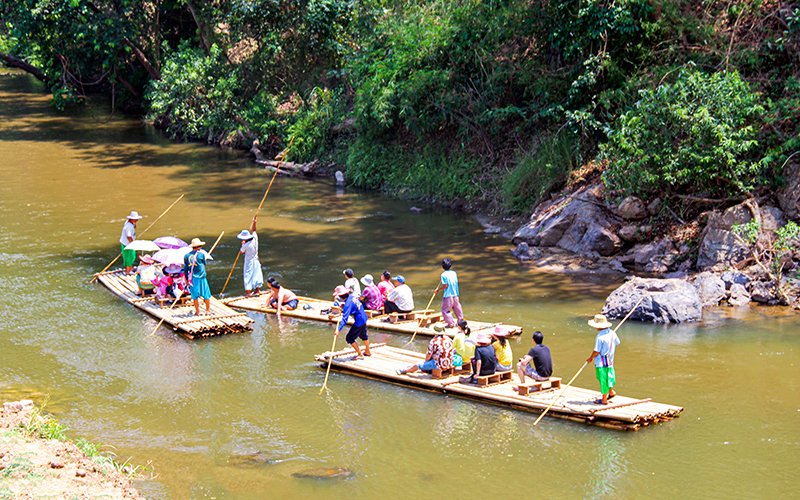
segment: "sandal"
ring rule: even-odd
[[[602,398],[598,398],[594,400],[593,399],[592,404],[599,405],[606,405],[609,403],[603,403]]]
[[[396,372],[397,375],[405,375],[406,373],[405,371],[401,369],[397,369]]]

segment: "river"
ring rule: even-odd
[[[171,235],[212,241],[226,231],[209,270],[212,292],[220,291],[240,244],[234,235],[247,226],[270,178],[241,155],[196,144],[172,143],[138,120],[109,113],[104,102],[75,111],[57,113],[31,77],[5,70],[0,85],[0,400],[32,397],[69,427],[71,435],[104,444],[122,461],[151,466],[153,473],[135,484],[151,498],[360,498],[458,495],[469,498],[516,495],[554,497],[793,497],[800,450],[800,315],[778,309],[722,310],[710,313],[702,324],[666,326],[626,323],[617,355],[618,392],[686,407],[679,419],[634,433],[623,433],[547,418],[534,428],[533,415],[333,373],[328,395],[318,395],[324,374],[312,357],[330,347],[330,326],[256,314],[253,333],[188,342],[165,327],[149,336],[156,322],[87,280],[116,254],[122,221],[131,209],[144,214],[139,233],[182,192],[187,196],[145,236]],[[542,330],[554,355],[556,374],[569,379],[592,349],[594,332],[586,324],[616,283],[540,273],[518,265],[502,238],[486,235],[473,219],[427,208],[416,214],[409,203],[351,190],[339,191],[325,182],[278,178],[259,220],[263,269],[300,294],[325,297],[340,280],[343,267],[377,276],[384,268],[406,276],[421,307],[438,280],[440,258],[452,256],[461,281],[462,302],[468,317],[524,325],[525,335],[511,341],[516,358],[528,351],[531,331]],[[314,467],[345,467],[355,472],[351,479],[324,481],[293,478],[291,473]],[[372,339],[402,346],[408,338],[373,332]],[[595,389],[597,383],[589,369],[574,384]],[[258,451],[264,463],[242,464],[237,457]],[[228,290],[241,294],[241,263]],[[424,351],[426,339],[418,339],[413,348]]]

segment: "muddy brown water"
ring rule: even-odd
[[[137,120],[109,115],[103,103],[67,113],[56,113],[30,77],[6,71],[0,80],[0,399],[29,397],[42,402],[75,434],[109,446],[120,459],[153,466],[158,477],[137,483],[152,498],[260,498],[417,496],[533,494],[550,497],[641,496],[754,497],[797,496],[794,480],[800,461],[800,324],[797,314],[771,309],[713,312],[703,324],[668,327],[630,323],[623,328],[617,363],[620,393],[685,406],[685,414],[674,422],[633,433],[620,433],[547,418],[533,429],[535,416],[333,373],[328,396],[317,393],[324,374],[313,362],[313,355],[330,347],[330,326],[256,314],[253,333],[191,342],[164,328],[148,337],[156,322],[85,280],[114,257],[123,217],[133,208],[144,214],[140,231],[182,192],[187,196],[147,236],[173,235],[213,241],[221,230],[226,233],[209,268],[212,291],[219,292],[237,251],[236,233],[247,225],[268,181],[267,174],[238,155],[196,144],[173,144]],[[538,273],[518,266],[504,240],[486,235],[472,219],[429,209],[412,214],[411,204],[313,182],[280,178],[275,184],[259,222],[263,268],[300,293],[323,297],[340,281],[343,267],[376,275],[385,268],[406,275],[420,306],[426,304],[438,275],[437,260],[452,255],[461,279],[462,300],[468,316],[523,325],[527,335],[512,341],[515,357],[527,352],[530,331],[541,329],[554,353],[557,374],[568,378],[579,368],[592,346],[592,333],[585,323],[616,283]],[[334,481],[299,480],[297,472],[340,468],[353,472],[351,477]],[[374,332],[373,339],[402,346],[408,338]],[[575,385],[595,388],[593,374],[586,369]],[[228,290],[241,290],[240,267]],[[424,338],[413,347],[424,350]]]

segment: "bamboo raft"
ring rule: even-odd
[[[134,306],[169,325],[179,334],[189,339],[222,335],[241,332],[251,329],[252,319],[245,314],[234,310],[212,297],[211,301],[210,315],[195,316],[193,303],[189,301],[171,308],[167,305],[161,307],[154,296],[150,295],[143,298],[137,294],[138,287],[134,276],[126,275],[122,269],[97,274],[98,280],[113,293]],[[201,311],[206,307],[201,303]]]
[[[367,328],[411,335],[433,336],[438,333],[432,328],[437,322],[443,325],[441,311],[429,310],[416,310],[406,314],[371,314],[367,322]],[[332,323],[340,321],[340,316],[331,318],[322,311],[329,310],[333,307],[333,301],[298,296],[298,306],[296,310],[280,312],[282,316],[291,317],[314,321]],[[222,299],[223,303],[235,309],[255,311],[270,314],[275,314],[276,310],[266,305],[267,294],[249,297],[239,296]],[[468,319],[471,331],[487,329],[500,325],[509,331],[509,335],[518,335],[522,333],[522,327],[518,326],[484,322]],[[458,332],[457,328],[448,328],[443,332],[452,337]],[[352,323],[354,319],[348,318],[348,324]]]
[[[541,413],[557,398],[556,402],[546,415],[611,429],[632,431],[678,417],[682,411],[682,407],[654,402],[649,399],[638,399],[617,395],[609,405],[594,404],[595,400],[601,396],[599,392],[572,386],[563,390],[554,386],[560,386],[560,379],[551,378],[551,382],[544,382],[542,389],[523,396],[511,388],[519,382],[515,373],[506,380],[494,382],[489,385],[480,387],[470,384],[461,383],[461,377],[457,374],[447,374],[442,378],[435,378],[430,374],[418,372],[403,375],[397,374],[396,370],[424,361],[424,354],[381,344],[374,344],[371,348],[373,355],[356,361],[354,351],[350,348],[332,353],[327,352],[314,356],[323,369],[327,368],[328,360],[332,354],[331,368],[352,374],[381,381],[507,407],[516,410]]]

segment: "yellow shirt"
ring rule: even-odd
[[[453,342],[454,347],[457,353],[462,356],[464,363],[468,363],[471,358],[474,357],[475,347],[475,343],[467,343],[465,334],[462,332],[460,332],[455,335]]]
[[[510,344],[507,340],[504,348],[499,341],[495,341],[492,345],[494,346],[496,357],[499,364],[506,366],[510,366],[513,362],[513,356]]]

